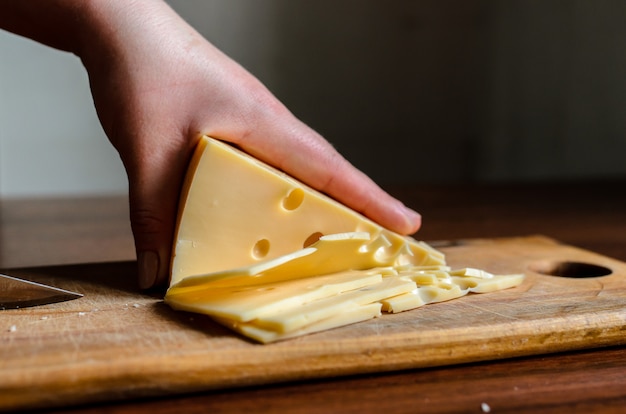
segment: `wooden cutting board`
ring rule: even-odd
[[[0,311],[0,409],[47,407],[146,396],[150,396],[314,378],[425,367],[621,344],[626,344],[626,263],[537,236],[523,238],[471,240],[456,242],[442,249],[452,267],[477,267],[495,273],[527,273],[526,281],[517,288],[494,293],[470,296],[321,333],[268,345],[258,345],[240,337],[203,316],[172,311],[158,297],[140,293],[135,288],[134,263],[108,263],[6,270],[11,274],[83,293],[85,297],[73,301],[25,309]],[[555,272],[569,277],[546,275]]]

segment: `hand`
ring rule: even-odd
[[[120,155],[128,175],[131,221],[138,259],[140,287],[147,288],[167,283],[178,197],[187,164],[199,138],[203,134],[236,144],[250,154],[284,171],[391,229],[406,235],[417,231],[420,225],[420,216],[386,193],[338,154],[325,139],[297,119],[254,77],[210,44],[161,1],[127,1],[98,2],[87,14],[89,30],[85,30],[74,51],[80,56],[88,72],[95,105],[105,132]]]

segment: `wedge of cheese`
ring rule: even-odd
[[[353,232],[367,233],[372,244],[368,249],[375,250],[377,263],[441,264],[445,261],[443,255],[429,246],[408,237],[404,237],[383,228],[363,216],[315,190],[227,144],[208,137],[203,136],[191,160],[181,193],[171,271],[171,284],[175,284],[187,277],[218,272],[259,263],[295,252],[311,245],[325,235]],[[347,257],[342,265],[347,267],[351,257]]]

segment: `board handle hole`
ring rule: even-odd
[[[542,261],[530,265],[529,268],[533,271],[542,274],[553,276],[572,278],[589,278],[605,276],[612,273],[612,269],[602,266],[584,262],[564,261]]]

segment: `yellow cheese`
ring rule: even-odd
[[[467,268],[448,272],[442,271],[435,272],[430,271],[426,272],[406,270],[398,274],[400,277],[414,281],[419,287],[413,291],[393,297],[387,298],[381,301],[383,305],[382,310],[391,313],[396,313],[414,309],[423,305],[456,299],[470,293],[487,293],[519,286],[524,281],[524,274],[494,275],[479,269]]]
[[[416,287],[414,282],[392,277],[386,278],[378,283],[373,284],[325,298],[294,307],[283,312],[276,312],[270,315],[260,317],[255,321],[255,325],[283,333],[297,330],[335,315],[391,297],[413,291]]]
[[[470,292],[481,293],[517,286],[523,281],[523,275],[494,275],[475,269],[452,270],[442,265],[419,266],[403,265],[379,267],[363,270],[353,270],[314,276],[316,257],[320,258],[320,269],[327,271],[333,267],[325,262],[336,256],[338,263],[343,263],[343,258],[369,254],[360,250],[359,243],[367,243],[369,238],[357,232],[326,236],[306,249],[306,254],[296,252],[267,262],[225,272],[188,278],[169,288],[165,301],[175,309],[204,313],[230,328],[259,341],[265,343],[331,328],[378,316],[380,310],[391,313],[403,312],[424,305],[458,298]]]
[[[405,278],[413,281],[419,285],[435,285],[443,282],[450,279],[450,275],[445,271],[439,271],[435,270],[433,271],[415,271],[411,272],[407,271],[400,272],[399,275]]]
[[[300,278],[282,282],[244,286],[214,287],[208,284],[201,289],[176,291],[168,292],[166,302],[175,309],[198,312],[245,322],[269,314],[280,313],[306,303],[336,295],[341,292],[354,290],[382,282],[382,276],[376,272],[360,271],[353,271],[316,277]]]
[[[381,301],[382,307],[382,311],[389,313],[398,313],[415,309],[431,302],[419,293],[418,294],[419,289],[414,292],[402,294],[395,297],[385,299]]]
[[[524,275],[495,275],[472,268],[452,270],[446,265],[444,255],[426,244],[387,230],[348,208],[229,145],[203,136],[191,161],[181,195],[172,259],[171,282],[164,301],[173,308],[205,314],[236,331],[263,343],[289,338],[367,320],[381,315],[381,309],[387,312],[400,312],[430,303],[453,299],[471,292],[488,292],[520,285]]]
[[[467,294],[469,290],[463,289],[457,285],[450,285],[440,284],[438,285],[431,285],[419,287],[414,291],[395,297],[388,298],[381,301],[384,311],[392,313],[397,313],[413,309],[428,304],[446,301],[458,298]]]
[[[187,277],[225,271],[255,264],[289,254],[309,246],[325,235],[353,232],[368,232],[372,243],[387,242],[387,246],[377,246],[378,263],[444,264],[444,256],[427,245],[387,230],[356,212],[231,146],[208,137],[202,137],[190,163],[181,194],[171,271],[171,285]]]
[[[267,343],[309,334],[368,320],[377,317],[381,315],[381,303],[366,304],[332,316],[328,318],[294,331],[283,333],[278,332],[270,329],[266,329],[253,323],[240,323],[225,319],[216,318],[216,320],[231,329],[251,338],[263,343]]]
[[[384,235],[380,235],[377,240],[371,241],[368,233],[360,232],[356,233],[345,233],[323,236],[311,246],[274,259],[243,267],[204,275],[190,276],[171,286],[168,295],[197,289],[214,288],[226,286],[244,286],[259,284],[275,283],[280,281],[339,272],[347,270],[359,270],[392,266],[398,258],[410,251],[407,244],[399,245],[394,252],[388,251],[383,254],[379,251],[388,249],[390,244]],[[433,257],[428,255],[428,251],[424,250],[422,255],[427,263],[440,261],[437,256]],[[421,249],[418,244],[414,249]]]
[[[467,277],[453,277],[454,282],[463,288],[473,293],[487,293],[506,289],[520,285],[523,282],[524,276],[523,274],[515,274],[511,275],[492,275],[492,277],[486,280],[481,278]]]
[[[459,276],[472,277],[484,279],[488,279],[493,278],[494,275],[481,269],[469,268],[464,268],[460,269],[456,269],[449,272],[450,276]]]

